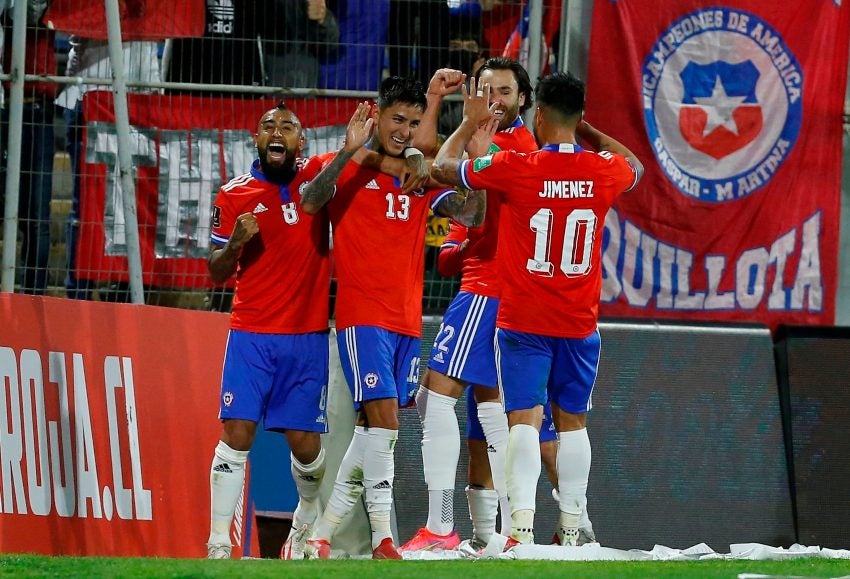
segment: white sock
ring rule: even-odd
[[[349,446],[342,460],[336,477],[333,491],[323,512],[312,533],[312,538],[320,538],[330,541],[343,518],[351,511],[363,492],[363,465],[366,452],[368,439],[365,428],[361,426],[356,426]]]
[[[512,525],[512,533],[533,533],[533,519],[536,506],[536,493],[542,462],[539,447],[539,433],[534,426],[523,424],[517,424],[510,428],[506,460],[506,473],[508,492],[510,502]]]
[[[433,392],[422,386],[416,394],[416,406],[422,425],[422,451],[424,475],[429,494],[429,511],[426,528],[433,533],[440,535],[448,535],[454,529],[453,510],[453,503],[456,474],[460,451],[460,435],[457,417],[455,411],[456,399]]]
[[[293,516],[292,528],[295,530],[299,529],[304,525],[313,525],[319,513],[319,490],[325,470],[325,450],[321,447],[317,457],[310,465],[304,465],[291,454],[291,472],[299,494],[299,501]]]
[[[473,528],[473,535],[476,540],[486,545],[490,540],[496,531],[496,516],[499,503],[499,498],[497,492],[491,489],[478,488],[474,488],[467,486],[465,490],[469,507],[470,517]]]
[[[208,544],[222,544],[231,545],[230,532],[232,521],[238,502],[241,497],[245,478],[245,464],[250,451],[236,451],[221,440],[216,446],[210,474],[211,504],[211,527]]]
[[[586,505],[583,509],[579,524],[579,527],[583,529],[592,529],[592,524],[590,520],[588,511]]]
[[[563,528],[578,527],[580,519],[586,503],[586,495],[591,463],[591,448],[586,427],[579,430],[558,432],[559,444],[557,457],[558,483],[562,524]]]
[[[369,427],[367,431],[367,449],[363,463],[363,483],[365,491],[366,505],[372,531],[372,545],[374,550],[386,537],[392,538],[390,518],[393,496],[392,490],[394,479],[394,449],[398,436],[398,430]]]
[[[487,454],[491,469],[493,484],[499,498],[500,510],[502,514],[501,534],[508,536],[511,530],[510,519],[510,511],[507,498],[506,469],[505,463],[508,438],[508,421],[501,402],[483,402],[478,404],[477,414],[488,445]]]

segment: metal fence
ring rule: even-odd
[[[393,74],[416,77],[426,85],[435,69],[446,66],[471,71],[479,59],[505,53],[523,60],[532,71],[558,67],[560,24],[547,37],[542,30],[543,15],[559,24],[565,14],[559,1],[357,0],[281,0],[273,1],[187,0],[183,2],[105,0],[102,6],[75,0],[30,0],[2,10],[4,103],[0,141],[3,157],[1,183],[4,209],[2,290],[92,300],[142,303],[200,309],[228,310],[231,290],[213,286],[206,276],[209,208],[220,184],[248,170],[252,154],[252,123],[239,121],[283,97],[295,110],[312,106],[305,155],[338,149],[345,128],[337,119],[350,113],[353,99],[374,98],[381,78]],[[447,223],[431,222],[426,253],[424,312],[441,312],[457,289],[458,280],[442,278],[436,270],[436,254]],[[198,109],[223,126],[197,124]],[[442,120],[440,131],[452,131],[450,120]],[[204,13],[203,26],[197,25],[198,10]],[[548,50],[527,50],[546,42]],[[173,37],[157,32],[196,36]]]

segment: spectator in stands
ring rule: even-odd
[[[83,162],[82,133],[85,123],[83,112],[83,100],[86,92],[104,88],[95,85],[69,84],[57,97],[56,104],[64,109],[63,114],[66,130],[66,147],[70,156],[72,171],[72,207],[66,224],[66,262],[67,272],[65,283],[67,297],[75,299],[92,299],[91,285],[87,279],[81,279],[77,267],[77,245],[81,215],[81,188],[80,169]],[[70,45],[66,75],[87,78],[111,79],[113,75],[107,42],[72,36],[69,41]],[[160,82],[160,74],[156,41],[129,41],[123,43],[123,53],[124,73],[128,81]],[[112,297],[123,302],[127,299],[126,291],[121,290]],[[151,90],[128,87],[128,91],[144,92]]]
[[[333,12],[327,6],[325,0],[274,0],[272,8],[274,17],[265,19],[266,25],[263,47],[266,58],[269,85],[278,87],[295,88],[317,88],[319,80],[319,59],[329,60],[333,58],[337,51],[340,38],[340,30]]]
[[[390,0],[336,0],[333,6],[339,24],[340,34],[340,43],[336,54],[325,57],[321,62],[319,88],[326,89],[377,91],[381,80],[389,27]]]
[[[338,47],[340,32],[334,13],[328,7],[325,0],[275,0],[268,2],[249,0],[224,4],[214,0],[208,0],[206,10],[206,26],[203,38],[182,38],[168,41],[169,64],[166,76],[168,81],[205,84],[316,88],[319,80],[319,58],[332,58]],[[238,94],[219,90],[211,93],[229,96]]]
[[[483,37],[480,20],[472,19],[462,16],[451,16],[451,31],[447,56],[446,67],[464,72],[469,77],[475,76],[479,68],[485,61],[486,48],[483,44]],[[445,101],[442,105],[438,125],[438,130],[441,135],[450,135],[462,120],[462,113],[463,103],[459,101]]]
[[[442,0],[430,0],[418,2],[407,0],[391,0],[390,5],[390,22],[388,43],[389,55],[389,75],[412,76],[426,87],[433,73],[447,61],[450,31],[450,13],[448,4]]]
[[[57,90],[57,84],[45,82],[27,82],[24,87],[19,198],[19,225],[22,233],[21,256],[22,274],[19,291],[42,296],[46,291],[50,245],[50,209],[54,154],[53,103]],[[29,0],[27,10],[25,74],[55,75],[54,33],[44,26],[41,19],[47,6],[47,1]],[[11,64],[12,24],[11,9],[5,12],[0,8],[3,20],[2,37],[4,45],[0,51],[4,72],[8,72]],[[6,179],[6,149],[8,141],[9,111],[5,107],[2,112],[2,133],[0,143],[3,160],[0,175],[0,198],[5,193]]]
[[[203,38],[184,38],[167,41],[168,66],[163,75],[170,82],[234,85],[262,86],[266,84],[267,73],[260,55],[258,39],[262,40],[265,27],[264,20],[275,21],[262,9],[265,3],[260,0],[242,0],[234,2],[221,2],[217,0],[207,0],[205,32]],[[235,93],[222,93],[231,95]]]

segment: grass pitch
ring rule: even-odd
[[[779,561],[616,562],[606,561],[593,562],[484,560],[474,561],[392,561],[346,560],[285,562],[272,560],[216,561],[179,559],[52,557],[29,555],[1,555],[0,560],[0,575],[20,577],[66,576],[71,577],[263,577],[297,577],[301,579],[346,579],[354,577],[389,579],[430,578],[488,579],[529,577],[590,578],[627,578],[634,577],[675,578],[687,577],[736,578],[742,574],[778,577],[850,577],[850,560],[814,559],[810,558]]]

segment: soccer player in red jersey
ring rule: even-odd
[[[560,511],[559,542],[564,545],[576,545],[582,510],[585,505],[591,453],[585,424],[601,348],[597,326],[601,279],[601,251],[604,217],[619,194],[634,187],[642,172],[642,165],[626,147],[582,121],[585,94],[583,82],[568,73],[556,73],[541,80],[536,90],[537,107],[532,125],[540,150],[530,153],[502,151],[473,160],[462,160],[463,149],[481,125],[492,116],[492,106],[488,111],[490,86],[486,84],[464,95],[464,120],[439,151],[432,171],[437,180],[485,190],[503,200],[497,256],[503,285],[496,324],[497,368],[510,428],[507,453],[507,482],[512,522],[512,539],[532,544],[536,489],[541,467],[538,442],[545,402],[550,401],[558,436],[558,483]],[[578,137],[596,146],[597,152],[586,151],[577,144]]]
[[[473,538],[460,545],[463,550],[479,551],[494,537],[498,509],[503,512],[501,533],[507,535],[511,531],[505,477],[505,458],[508,436],[508,426],[497,384],[494,344],[496,314],[500,292],[496,259],[500,202],[497,196],[488,199],[487,216],[482,226],[470,229],[455,223],[439,252],[440,272],[447,276],[463,273],[460,291],[447,310],[430,355],[427,373],[417,394],[417,405],[423,429],[423,465],[429,492],[429,514],[427,522],[401,549],[410,551],[455,548],[460,541],[454,529],[453,498],[459,450],[459,433],[454,407],[458,398],[467,390],[467,443],[470,457],[466,495],[473,526]],[[532,104],[533,90],[527,73],[519,63],[508,58],[496,57],[487,60],[476,73],[477,82],[491,85],[490,103],[494,108],[495,135],[490,131],[479,131],[466,148],[471,158],[502,150],[530,153],[537,149],[537,142],[520,117]],[[552,484],[557,487],[555,431],[547,404],[540,434],[541,454]],[[582,515],[582,543],[596,540],[586,510]],[[478,140],[484,135],[489,135],[493,142]]]
[[[494,533],[499,502],[507,509],[504,464],[508,428],[497,385],[494,348],[495,319],[500,291],[495,260],[500,202],[497,197],[489,197],[485,222],[475,229],[452,223],[452,233],[440,250],[440,259],[444,262],[456,253],[459,263],[454,275],[462,270],[463,274],[460,291],[448,308],[432,348],[426,375],[416,397],[423,433],[422,449],[424,473],[429,495],[429,512],[426,524],[402,547],[402,551],[411,551],[455,548],[461,542],[454,528],[453,505],[456,472],[460,449],[460,435],[454,405],[467,389],[467,442],[470,456],[467,495],[476,546],[485,546]],[[476,77],[492,86],[490,101],[495,113],[488,130],[480,131],[476,137],[489,136],[484,142],[476,138],[466,147],[471,158],[500,150],[533,151],[537,146],[533,136],[525,126],[520,115],[532,105],[532,87],[526,71],[518,62],[503,58],[490,58],[476,71]],[[432,107],[439,106],[443,95],[429,86],[429,114],[436,114]],[[465,240],[463,246],[453,241],[453,237],[462,234]],[[509,532],[509,517],[503,517],[503,532]]]
[[[307,547],[311,557],[327,557],[334,531],[364,490],[372,531],[373,558],[400,558],[391,534],[390,519],[394,473],[394,447],[398,434],[398,407],[409,405],[418,386],[422,296],[424,279],[424,232],[429,207],[438,215],[450,216],[468,225],[478,225],[483,220],[486,205],[483,192],[462,194],[453,189],[442,188],[404,192],[399,181],[388,174],[349,162],[363,145],[374,122],[375,130],[368,147],[387,156],[402,157],[418,129],[427,102],[420,83],[407,78],[389,77],[380,87],[377,109],[372,118],[362,117],[362,139],[348,139],[340,152],[303,191],[302,208],[310,214],[320,210],[326,203],[333,227],[337,279],[336,322],[341,363],[359,415],[354,436],[341,465],[332,495]],[[463,76],[459,73],[444,80],[460,84]]]
[[[322,164],[298,159],[303,137],[299,119],[282,103],[261,116],[254,139],[258,156],[249,173],[236,177],[221,187],[214,203],[211,228],[211,250],[208,261],[209,276],[217,283],[223,283],[236,274],[236,286],[222,376],[219,417],[224,425],[211,468],[212,521],[208,547],[209,558],[229,558],[231,547],[229,532],[236,505],[244,484],[245,464],[261,418],[266,429],[284,432],[291,451],[291,469],[300,497],[293,521],[294,530],[310,524],[317,518],[319,485],[325,468],[319,433],[326,432],[325,401],[328,377],[328,299],[330,276],[328,253],[329,230],[326,214],[309,215],[300,208],[299,185],[316,174]]]

